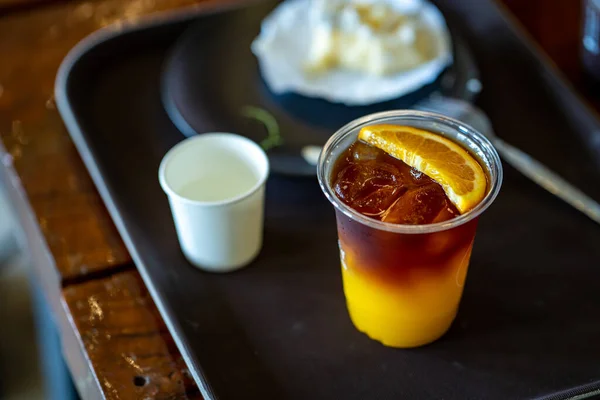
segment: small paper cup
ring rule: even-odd
[[[254,142],[244,137],[229,133],[210,133],[195,136],[184,140],[168,151],[161,163],[159,170],[159,181],[169,201],[181,249],[189,262],[200,269],[212,272],[228,272],[247,266],[259,253],[263,243],[264,197],[265,185],[269,170],[269,163],[265,152]]]

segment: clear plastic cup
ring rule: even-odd
[[[347,124],[332,136],[323,149],[318,163],[318,178],[325,195],[334,206],[336,212],[344,291],[350,316],[357,329],[387,346],[396,347],[416,347],[435,341],[449,329],[456,316],[462,294],[479,217],[492,203],[498,194],[502,180],[502,169],[500,159],[492,144],[480,133],[456,120],[437,114],[413,111],[392,111],[366,116]],[[423,225],[403,225],[381,222],[361,214],[343,203],[335,194],[331,184],[333,167],[341,154],[356,140],[361,127],[375,124],[392,124],[416,127],[444,136],[467,149],[480,163],[488,175],[487,195],[475,208],[454,219],[439,223]]]

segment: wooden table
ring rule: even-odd
[[[74,44],[97,28],[125,19],[133,20],[155,12],[184,7],[209,7],[210,3],[200,0],[100,0],[74,1],[0,0],[0,161],[0,177],[5,183],[24,229],[23,242],[32,257],[34,274],[46,297],[60,331],[66,360],[79,392],[84,399],[172,399],[201,398],[198,391],[110,218],[57,113],[52,96],[55,75],[60,62]],[[572,0],[503,0],[575,85],[581,85],[581,73],[578,59],[580,11],[579,3]]]

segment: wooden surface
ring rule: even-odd
[[[120,0],[60,1],[33,8],[13,8],[3,14],[1,4],[28,0],[0,0],[0,113],[0,156],[5,168],[0,168],[0,176],[10,189],[10,197],[17,207],[35,272],[51,305],[62,334],[65,354],[79,390],[84,398],[132,399],[136,398],[163,399],[200,398],[199,393],[171,339],[91,181],[56,111],[52,97],[55,74],[61,61],[71,47],[82,38],[98,28],[124,19],[133,20],[150,13],[197,4],[202,0]],[[578,58],[580,13],[579,2],[572,0],[503,0],[530,31],[533,36],[574,83],[583,89]]]
[[[9,9],[16,8],[22,8],[41,4],[44,2],[55,1],[53,0],[0,0],[0,11],[5,11]]]
[[[79,333],[90,361],[95,367],[95,374],[108,398],[136,399],[141,398],[195,398],[199,395],[183,361],[179,356],[174,344],[136,271],[131,270],[114,274],[102,279],[93,279],[66,287],[63,292],[64,299],[70,310],[73,326]]]
[[[197,4],[198,0],[96,0],[92,1],[60,1],[34,8],[12,10],[0,15],[0,132],[0,141],[6,151],[0,157],[4,165],[3,180],[8,185],[11,198],[17,207],[34,263],[34,269],[51,305],[63,335],[64,350],[78,389],[85,398],[131,399],[136,398],[174,399],[199,397],[197,389],[188,376],[188,372],[139,276],[62,123],[53,101],[54,78],[60,63],[69,50],[86,35],[106,25],[124,20],[133,21],[141,16],[157,11]]]

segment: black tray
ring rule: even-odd
[[[188,11],[119,31],[101,31],[77,47],[61,67],[57,83],[57,101],[68,128],[116,224],[195,379],[207,399],[424,399],[429,398],[460,399],[573,398],[577,393],[600,393],[600,227],[506,166],[504,187],[497,201],[482,218],[460,312],[449,334],[433,344],[413,351],[387,349],[356,331],[348,319],[342,294],[333,210],[322,195],[314,178],[271,177],[268,183],[264,250],[251,267],[232,274],[211,276],[188,265],[179,248],[166,198],[157,184],[158,164],[167,150],[183,138],[163,110],[159,88],[163,63],[172,44],[192,22],[209,21],[216,16],[198,16]],[[600,198],[599,170],[593,159],[600,159],[600,124],[490,0],[436,1],[448,17],[462,21],[462,31],[479,64],[483,85],[480,104],[490,116],[499,135],[544,162],[596,198]],[[217,18],[233,18],[248,11],[237,11]]]

